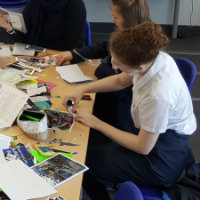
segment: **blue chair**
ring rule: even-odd
[[[5,0],[0,0],[0,5],[12,5],[23,4],[27,3],[28,0],[15,0],[11,1]]]
[[[188,87],[189,91],[191,91],[192,86],[196,77],[197,72],[196,67],[196,66],[193,62],[188,59],[182,57],[178,57],[173,59],[175,60],[175,61],[180,71],[180,72],[182,75]]]
[[[139,189],[133,182],[128,181],[123,183],[122,183],[114,199],[115,200],[144,200],[144,199]]]
[[[139,188],[143,196],[144,200],[163,200],[162,195],[162,191],[159,189],[152,186],[139,186]]]
[[[0,0],[0,7],[7,8],[7,9],[12,8],[22,8],[26,6],[24,5],[26,5],[28,0],[11,0],[13,1],[9,0],[10,1],[6,0]]]
[[[85,42],[86,46],[90,46],[91,44],[91,31],[90,24],[86,19],[85,30]]]

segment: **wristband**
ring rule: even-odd
[[[12,34],[10,35],[15,34],[15,30],[13,28],[11,31],[7,31],[7,33]]]

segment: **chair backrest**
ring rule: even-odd
[[[142,195],[139,189],[133,182],[128,181],[123,183],[122,183],[114,199],[115,200],[144,200]]]
[[[85,42],[86,46],[90,46],[91,44],[91,31],[90,24],[86,19],[85,30]]]
[[[7,8],[7,9],[12,8],[24,8],[26,5],[28,0],[11,0],[13,1],[9,0],[10,1],[6,0],[0,0],[0,7]]]
[[[141,192],[144,199],[145,200],[163,200],[162,193],[161,189],[153,186],[139,186],[139,188]]]
[[[197,72],[196,67],[196,66],[193,62],[188,59],[180,57],[174,59],[184,79],[188,87],[189,91],[191,91],[192,86],[196,77]]]

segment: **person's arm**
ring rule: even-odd
[[[6,37],[8,36],[9,39],[12,43],[17,42],[23,42],[24,40],[23,41],[24,34],[18,31],[13,29],[12,25],[6,20],[4,16],[0,14],[0,27],[4,29],[7,32]]]
[[[74,102],[73,111],[75,111],[78,104],[82,96],[82,94],[86,93],[103,92],[107,92],[121,90],[131,85],[132,83],[132,77],[126,74],[126,73],[122,73],[117,75],[108,77],[91,83],[82,85],[76,88],[72,93],[68,93],[65,97],[63,103],[66,107],[66,102],[69,100],[73,100]]]
[[[158,138],[159,134],[152,133],[144,130],[140,128],[139,134],[137,135],[123,131],[120,130],[102,121],[93,115],[89,113],[77,113],[76,120],[92,128],[97,130],[111,139],[122,146],[126,148],[136,152],[140,154],[147,155],[151,151],[155,144]]]
[[[93,59],[104,58],[109,54],[108,49],[108,41],[103,41],[105,42],[98,43],[90,46],[79,48],[75,48],[75,49],[79,54],[88,59]],[[65,63],[70,61],[72,64],[77,63],[84,61],[83,59],[72,50],[68,51],[66,51],[59,54],[56,60],[56,65],[60,66],[61,65]]]
[[[108,46],[108,41],[102,41],[104,42],[94,44],[94,45],[89,46],[81,48],[76,48],[76,51],[81,55],[88,59],[93,59],[104,58],[109,55]],[[72,58],[71,63],[75,63],[83,61],[85,61],[81,58],[75,53],[73,51],[73,50],[71,51],[73,59]]]
[[[9,38],[12,42],[12,43],[17,42],[26,43],[27,39],[28,33],[31,31],[32,24],[31,23],[31,14],[34,10],[35,13],[35,11],[36,10],[32,9],[33,0],[29,0],[26,5],[22,12],[22,13],[26,27],[26,28],[28,32],[27,34],[25,34],[19,31],[15,30],[13,31],[15,32],[12,32],[10,31],[11,34],[8,34]],[[9,33],[8,30],[7,32]]]

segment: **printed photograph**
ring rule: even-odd
[[[45,52],[46,50],[46,48],[41,47],[34,45],[32,45],[28,44],[27,46],[26,44],[26,49],[29,50],[34,50],[38,52]]]
[[[57,187],[57,186],[87,170],[88,168],[84,165],[68,157],[61,154],[56,154],[56,155],[32,167],[33,170],[42,177],[44,177],[52,186]]]
[[[65,131],[70,132],[74,121],[74,118],[72,114],[67,112],[63,112],[54,110],[47,109],[46,111],[45,109],[46,116],[47,114],[48,124],[48,128],[55,130]]]

